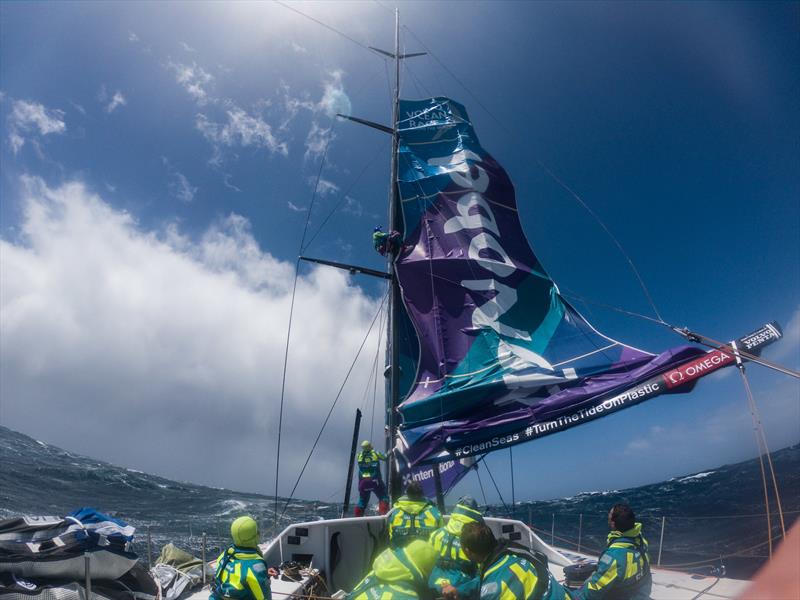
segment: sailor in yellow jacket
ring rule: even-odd
[[[388,548],[375,559],[372,570],[347,596],[346,600],[423,600],[429,597],[427,585],[428,578],[436,558],[436,554],[431,545],[416,539],[403,548]]]
[[[395,504],[388,516],[388,530],[391,547],[402,547],[414,540],[428,541],[432,533],[443,525],[443,521],[440,511],[424,496],[422,488],[418,482],[413,481],[406,487],[406,495],[402,496]]]
[[[231,528],[233,544],[220,554],[216,562],[216,571],[211,586],[210,600],[271,600],[270,576],[277,576],[276,569],[268,569],[258,547],[259,536],[257,523],[252,517],[242,516],[233,521]]]
[[[479,565],[468,558],[461,547],[461,533],[464,526],[471,522],[483,523],[483,516],[479,511],[475,500],[469,496],[464,496],[458,501],[445,526],[435,531],[431,536],[429,542],[437,552],[438,556],[429,580],[430,587],[436,590],[439,596],[451,597],[455,594],[462,600],[468,600],[477,598],[480,586]]]
[[[481,579],[480,600],[571,600],[569,593],[553,578],[547,567],[546,558],[537,555],[521,545],[505,540],[496,540],[491,530],[486,524],[474,522],[465,524],[461,533],[461,545],[467,557],[482,566]]]

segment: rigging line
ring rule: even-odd
[[[510,467],[511,478],[512,510],[512,518],[516,519],[515,509],[516,511],[515,496],[515,484],[514,471],[513,452],[513,448],[509,445]]]
[[[475,470],[478,480],[482,496],[483,497],[484,507],[488,506],[488,504],[479,471],[479,470],[476,463],[476,468]]]
[[[288,359],[298,277],[299,277],[300,258],[298,257],[295,264],[293,285],[292,290],[282,373],[276,455],[275,488],[274,498],[275,502],[275,515],[274,528],[278,523],[278,494],[283,412],[285,399],[286,378],[288,367]],[[335,128],[337,122],[333,122],[321,158],[313,192],[307,213],[300,244],[300,250],[299,254],[303,254],[303,249],[314,204],[318,191],[319,183]]]
[[[564,182],[540,159],[534,156],[535,161],[551,178],[574,198],[593,217],[612,240],[628,263],[639,283],[654,313],[658,319],[663,321],[662,317],[656,306],[648,289],[630,257],[616,238],[600,218],[588,205],[581,196]],[[516,140],[517,135],[510,129],[483,104],[477,97],[420,39],[411,29],[405,26],[407,30],[439,64],[476,102],[488,115],[510,135]]]
[[[379,374],[379,359],[381,348],[382,336],[385,325],[385,321],[388,317],[388,311],[386,311],[381,318],[381,322],[379,324],[379,329],[378,342],[376,351],[375,374],[373,381],[373,393],[370,423],[370,440],[374,439],[375,411],[377,392],[377,385]],[[386,293],[388,296],[388,288]]]
[[[493,476],[486,460],[482,461],[486,467],[487,473],[488,473],[500,500],[504,507],[507,513],[509,512],[509,508],[504,500],[500,491]]]
[[[289,496],[284,506],[280,516],[283,517],[289,505],[314,452],[337,403],[362,350],[368,339],[374,325],[383,308],[385,302],[388,295],[384,295],[379,308],[375,315],[365,336],[352,362],[322,425],[295,483]]]
[[[730,347],[730,344],[721,342],[700,334],[679,328],[669,323],[657,320],[649,316],[592,300],[566,290],[561,295],[573,298],[631,316],[649,321],[666,327],[684,337],[689,333],[696,338],[694,342],[707,347],[717,349],[722,349],[726,347]],[[800,373],[757,355],[745,351],[741,349],[737,349],[738,354],[750,361],[776,371],[796,378],[800,378]]]
[[[362,43],[334,27],[319,20],[288,5],[280,0],[272,0],[277,4],[333,32],[366,50],[376,56],[381,56],[373,50],[367,45]]]
[[[364,175],[377,159],[380,154],[378,151],[372,153],[372,157],[365,165],[345,191],[341,193],[337,203],[326,216],[305,245],[301,250],[301,253],[305,252],[311,245],[330,219],[341,206],[347,198],[349,193],[351,192],[363,175]],[[383,146],[385,140],[381,139],[381,143],[376,146],[376,150]]]
[[[757,427],[757,436],[760,436],[760,440],[766,455],[775,495],[783,539],[786,535],[786,531],[781,499],[774,467],[760,416],[752,390],[743,365],[740,365],[739,369],[746,392],[754,422]]]

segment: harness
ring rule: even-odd
[[[635,576],[622,581],[622,585],[631,584],[636,584],[644,578],[650,575],[650,564],[647,549],[641,536],[634,538],[622,536],[615,539],[608,544],[608,548],[632,548],[638,553],[642,561],[642,569],[638,570]]]
[[[531,552],[526,548],[520,545],[511,542],[503,545],[492,561],[486,561],[490,564],[494,564],[505,555],[511,555],[523,558],[529,562],[533,568],[537,576],[537,580],[529,600],[540,600],[546,596],[550,590],[550,576],[548,568],[548,561],[545,554],[535,551]]]

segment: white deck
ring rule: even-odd
[[[265,560],[269,566],[276,566],[285,561],[305,562],[323,574],[332,596],[338,590],[350,591],[367,572],[372,558],[384,543],[386,523],[385,517],[364,517],[316,521],[296,524],[287,528],[277,537],[262,547]],[[672,570],[653,568],[653,581],[652,600],[714,600],[740,598],[749,581],[694,575]],[[597,558],[552,547],[545,543],[522,522],[507,519],[487,518],[486,522],[492,529],[497,537],[515,540],[547,555],[550,571],[559,582],[564,580],[563,568],[582,558],[592,560]],[[272,591],[274,600],[284,600],[294,595],[301,596],[307,579],[297,583],[272,578]],[[208,600],[208,589],[192,594],[188,600]]]

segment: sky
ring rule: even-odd
[[[1,3],[0,8],[0,424],[73,451],[172,478],[247,491],[273,492],[281,387],[296,257],[308,218],[305,254],[380,269],[385,266],[370,244],[371,228],[386,221],[390,141],[378,132],[334,119],[337,112],[390,123],[389,64],[365,46],[392,47],[395,4],[383,1],[268,3]],[[721,340],[733,339],[776,319],[787,335],[764,356],[800,370],[800,48],[797,3],[648,3],[400,2],[403,49],[430,53],[407,62],[402,73],[402,97],[449,96],[465,105],[483,146],[505,167],[515,184],[522,223],[532,247],[552,277],[600,331],[654,353],[682,343],[672,332],[602,305],[652,315],[652,309],[625,259],[608,235],[540,163],[581,196],[625,248],[666,320]],[[381,437],[383,392],[372,377],[380,346],[382,283],[328,268],[300,265],[286,373],[279,492],[288,494],[352,362],[353,369],[295,494],[325,501],[342,497],[354,409],[364,409],[363,437]],[[703,379],[692,394],[666,396],[514,450],[516,499],[550,498],[653,482],[756,456],[757,450],[740,376],[731,368]],[[800,385],[794,380],[754,365],[747,370],[772,449],[800,442]],[[507,502],[511,491],[507,450],[486,458]],[[454,493],[480,494],[477,479],[470,474]],[[484,478],[487,500],[499,500]]]

